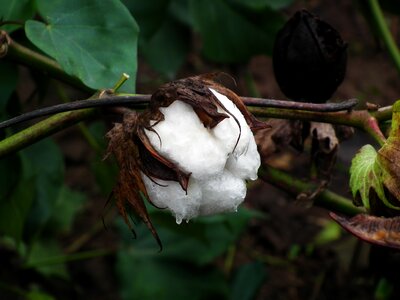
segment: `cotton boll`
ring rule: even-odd
[[[194,180],[190,179],[188,187],[187,194],[186,193],[177,182],[171,181],[156,180],[157,183],[154,182],[144,174],[142,174],[142,178],[146,187],[146,189],[151,200],[154,205],[160,208],[166,208],[172,212],[175,217],[178,224],[180,224],[183,219],[189,220],[194,217],[198,216],[202,197],[202,192],[198,183]]]
[[[158,133],[145,130],[151,144],[160,155],[175,163],[184,171],[191,173],[187,193],[182,188],[178,182],[155,179],[160,185],[156,184],[146,176],[142,175],[149,197],[156,206],[169,209],[176,218],[178,224],[184,219],[189,220],[200,215],[208,215],[225,212],[233,212],[244,199],[246,194],[246,179],[256,179],[258,169],[260,165],[260,159],[252,132],[241,112],[230,99],[214,90],[210,89],[227,111],[218,106],[219,112],[230,115],[211,130],[205,127],[191,106],[181,101],[174,101],[169,107],[161,107],[160,110],[165,118],[152,128]],[[240,125],[241,131],[232,115],[236,118]]]
[[[205,181],[199,182],[202,192],[202,199],[200,209],[200,215],[207,215],[225,212],[231,212],[236,211],[239,204],[244,200],[246,193],[246,185],[244,180],[236,177],[228,171],[224,171],[221,175],[217,175]]]
[[[227,159],[226,169],[228,170],[236,176],[243,179],[247,179],[256,180],[258,176],[257,177],[257,172],[261,164],[260,156],[257,149],[257,147],[254,138],[251,138],[246,152],[241,155],[237,157],[232,155]]]
[[[160,109],[164,116],[164,119],[152,128],[159,134],[146,130],[146,134],[149,138],[150,142],[159,154],[178,164],[180,168],[187,172],[191,172],[193,178],[204,178],[216,173],[222,171],[226,163],[227,153],[215,138],[212,138],[208,129],[203,125],[191,106],[181,101],[174,101],[170,106]]]
[[[234,153],[238,156],[245,152],[247,148],[248,143],[250,139],[253,135],[247,123],[242,114],[235,104],[224,95],[210,88],[210,90],[218,99],[226,109],[236,118],[239,123],[241,127],[241,133],[239,130],[239,126],[231,115],[227,118],[220,122],[212,131],[214,136],[219,140],[221,144],[229,153],[233,151],[235,145],[240,133],[240,139],[237,145]],[[222,113],[228,113],[219,106],[218,111]]]

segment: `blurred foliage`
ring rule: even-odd
[[[197,219],[178,227],[170,215],[159,211],[154,211],[150,214],[157,229],[164,246],[163,252],[158,253],[156,243],[143,224],[137,227],[138,240],[132,244],[132,237],[126,229],[126,225],[121,225],[121,229],[124,240],[124,247],[119,253],[117,259],[117,272],[121,280],[121,291],[123,299],[194,299],[227,298],[229,285],[223,273],[212,267],[212,262],[221,255],[227,251],[228,247],[236,241],[245,228],[248,220],[254,215],[249,211],[242,209],[237,213]]]
[[[244,63],[256,54],[271,54],[274,37],[276,32],[283,25],[284,20],[278,10],[290,4],[293,0],[257,0],[253,1],[231,0],[216,1],[212,0],[157,0],[152,2],[137,0],[123,0],[139,24],[141,32],[139,40],[139,52],[154,69],[169,79],[173,78],[185,60],[196,37],[192,32],[198,33],[202,42],[202,52],[206,58],[213,62],[222,63]]]
[[[151,1],[133,0],[53,0],[0,0],[0,19],[17,23],[1,26],[17,41],[30,46],[56,60],[67,73],[76,77],[92,89],[111,88],[123,72],[130,74],[130,79],[121,91],[134,92],[138,65],[137,50],[152,68],[165,78],[173,79],[191,52],[199,50],[194,47],[200,41],[203,58],[213,63],[236,64],[245,63],[255,54],[270,55],[275,33],[284,21],[279,10],[291,4],[294,0],[155,0]],[[131,233],[117,221],[122,243],[116,250],[115,270],[118,276],[121,298],[126,299],[198,299],[212,298],[253,299],[266,275],[265,266],[258,262],[249,263],[224,273],[215,261],[223,261],[229,248],[235,245],[254,213],[241,209],[238,213],[198,219],[178,227],[169,214],[154,210],[151,214],[164,245],[164,250],[159,254],[156,244],[143,225],[137,225],[138,240],[133,241]],[[73,230],[74,221],[84,212],[89,196],[65,185],[65,170],[68,166],[58,144],[50,137],[0,161],[0,250],[9,249],[18,254],[18,263],[13,267],[34,272],[47,280],[64,281],[73,291],[76,285],[68,267],[68,261],[109,254],[111,250],[101,249],[95,253],[76,252],[66,253],[65,237],[78,235]],[[25,78],[15,64],[0,60],[0,120],[32,108],[34,95],[41,102],[52,86],[37,69],[32,71],[35,86],[32,95],[21,97],[21,93],[15,93],[18,79]],[[60,299],[44,282],[52,281],[30,282],[23,284],[10,275],[0,279],[0,296],[4,292],[22,299]],[[102,162],[103,154],[94,148],[95,155],[88,160],[97,183],[97,190],[105,198],[99,205],[104,205],[115,181],[116,167],[112,161]],[[87,131],[100,147],[105,150],[105,125],[96,121]],[[81,228],[79,233],[90,234],[90,228]]]

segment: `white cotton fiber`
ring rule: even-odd
[[[170,106],[160,109],[166,119],[152,128],[159,134],[149,131],[145,131],[148,137],[155,150],[163,156],[178,164],[180,168],[187,172],[191,172],[196,178],[202,178],[210,176],[217,171],[222,172],[225,166],[227,154],[216,139],[211,137],[209,131],[201,122],[193,110],[191,106],[181,101],[175,101]]]
[[[228,111],[236,117],[241,127],[240,139],[235,149],[236,142],[239,136],[239,127],[232,116],[221,121],[218,125],[211,129],[206,128],[199,119],[191,106],[181,101],[174,101],[170,106],[160,109],[165,119],[153,127],[159,136],[152,131],[145,131],[152,145],[158,153],[176,164],[183,170],[191,173],[187,194],[177,182],[154,179],[159,185],[153,182],[146,176],[142,174],[145,185],[152,202],[160,208],[168,208],[176,218],[178,224],[184,219],[188,220],[197,216],[236,211],[239,204],[244,200],[246,193],[246,179],[256,180],[260,162],[260,158],[253,135],[243,116],[234,104],[225,96],[210,88],[210,90]],[[220,106],[218,112],[227,113]]]
[[[189,182],[187,194],[177,182],[173,181],[155,180],[155,182],[151,181],[147,176],[142,173],[142,177],[146,187],[149,196],[153,204],[157,207],[162,209],[167,207],[174,215],[178,224],[180,224],[183,219],[190,219],[199,215],[199,211],[202,197],[202,192],[198,184],[191,178]]]
[[[226,147],[226,150],[230,153],[232,152],[240,133],[240,139],[236,147],[235,151],[235,155],[241,155],[246,149],[250,139],[254,137],[242,114],[232,101],[227,98],[226,96],[219,93],[213,89],[209,89],[218,99],[222,104],[231,114],[235,116],[241,127],[241,134],[238,125],[232,116],[223,120],[212,130],[213,134],[219,141],[222,146]],[[222,113],[228,113],[221,108],[218,108],[218,111]]]
[[[261,164],[260,156],[254,154],[256,153],[258,154],[257,150],[257,146],[253,137],[249,142],[247,150],[241,155],[237,157],[235,156],[230,156],[227,161],[226,168],[228,170],[236,176],[247,179],[256,180],[258,177],[257,172]]]
[[[199,214],[202,215],[208,215],[226,212],[232,212],[236,211],[239,204],[244,200],[246,193],[246,184],[244,180],[235,176],[226,169],[222,174],[212,177],[206,181],[200,182],[200,186],[202,190],[202,199]]]

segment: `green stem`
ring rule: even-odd
[[[368,0],[368,4],[370,8],[373,19],[377,26],[378,31],[383,41],[386,46],[393,61],[399,73],[400,73],[400,53],[398,48],[394,40],[388,27],[382,11],[379,4],[379,0]]]
[[[78,126],[81,133],[93,150],[94,149],[97,153],[101,153],[103,150],[99,143],[96,140],[90,132],[86,125],[83,123],[79,123]],[[56,90],[61,100],[65,103],[71,102],[70,101],[64,89],[59,82],[55,82],[55,84]]]
[[[66,73],[60,66],[57,62],[51,59],[28,48],[21,45],[13,40],[11,40],[6,57],[6,58],[25,65],[27,66],[46,73],[50,76],[60,80],[69,84],[81,90],[89,92],[93,92],[93,90],[85,85],[77,78]]]
[[[313,191],[318,187],[315,184],[297,179],[284,172],[269,166],[266,166],[259,170],[259,176],[264,180],[295,195],[297,195],[302,192]],[[365,211],[354,206],[350,200],[328,190],[324,190],[317,196],[314,203],[319,206],[341,213],[352,216],[361,213]]]
[[[9,154],[16,152],[34,143],[59,131],[65,128],[73,125],[83,120],[89,119],[95,115],[97,111],[91,108],[89,109],[84,109],[76,111],[72,111],[58,114],[48,118],[5,139],[0,141],[0,158],[2,158]]]

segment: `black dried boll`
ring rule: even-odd
[[[289,98],[297,101],[323,103],[329,99],[343,80],[345,75],[347,59],[347,44],[344,43],[339,33],[327,23],[321,20],[306,10],[301,10],[296,13],[284,26],[277,34],[274,47],[273,58],[273,64],[276,79],[283,93]]]

